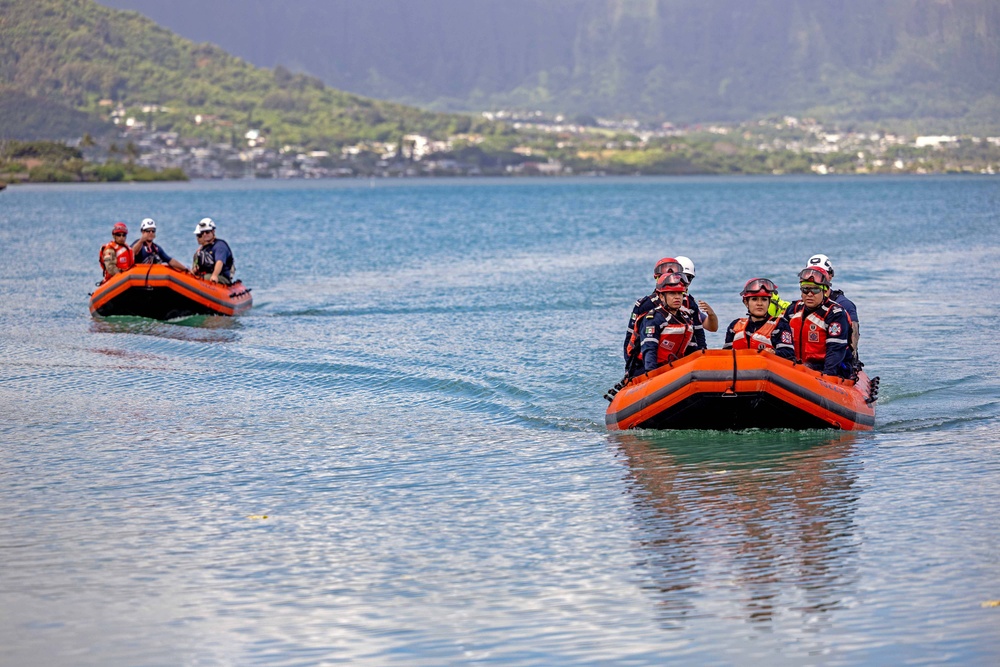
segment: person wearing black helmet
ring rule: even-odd
[[[150,218],[145,218],[140,225],[141,238],[133,244],[132,249],[137,264],[155,264],[164,263],[179,271],[188,272],[187,268],[176,259],[167,254],[154,240],[156,236],[156,222]]]
[[[723,349],[767,349],[788,360],[794,359],[794,348],[792,332],[787,321],[782,318],[769,316],[769,307],[773,295],[778,294],[778,288],[772,281],[762,278],[755,278],[747,281],[740,294],[748,311],[747,316],[733,321],[727,329]]]
[[[802,298],[790,304],[783,316],[788,323],[792,332],[795,357],[808,367],[828,375],[836,375],[849,378],[854,376],[854,369],[843,363],[848,354],[848,337],[850,329],[850,319],[845,310],[829,298],[830,284],[829,274],[823,268],[811,267],[802,270],[798,275]]]
[[[647,373],[671,361],[678,359],[699,349],[694,339],[694,326],[691,319],[681,309],[688,286],[686,275],[679,273],[664,273],[657,282],[654,294],[656,306],[642,318],[640,329],[641,333],[640,354],[642,361],[642,371]]]
[[[200,245],[194,256],[192,270],[194,274],[204,279],[226,285],[231,285],[233,281],[234,268],[234,260],[232,252],[226,241],[216,238],[215,231],[216,225],[211,218],[206,217],[199,221],[194,231]]]

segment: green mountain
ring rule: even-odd
[[[433,113],[333,90],[314,77],[290,72],[281,66],[271,70],[257,68],[211,44],[197,44],[182,38],[135,12],[113,10],[89,0],[0,0],[0,139],[71,138],[112,128],[107,120],[120,105],[127,115],[162,129],[227,141],[248,129],[263,130],[275,145],[289,143],[325,148],[364,139],[394,139],[406,131],[439,136],[470,129],[473,123],[470,117]]]
[[[107,4],[136,9],[190,38],[213,42],[261,66],[281,65],[317,76],[330,85],[361,94],[442,109],[533,108],[575,114],[640,116],[678,122],[741,120],[772,114],[817,115],[826,119],[931,121],[931,126],[1000,126],[1000,2],[993,0],[443,0],[101,0]]]

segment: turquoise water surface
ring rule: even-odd
[[[13,187],[0,194],[0,554],[0,665],[623,664],[994,664],[1000,661],[1000,608],[983,604],[1000,598],[1000,358],[995,271],[1000,264],[1000,181],[994,178],[779,178],[269,182]],[[832,256],[839,286],[858,304],[866,369],[883,379],[874,432],[606,432],[602,394],[622,376],[621,344],[632,301],[650,290],[652,264],[663,255],[688,254],[699,268],[691,293],[716,309],[723,326],[708,342],[720,348],[725,324],[744,313],[738,293],[747,277],[770,276],[792,297],[797,270],[816,251]],[[162,246],[189,265],[197,220],[208,214],[235,252],[238,275],[253,289],[255,308],[239,318],[196,318],[176,323],[90,317],[86,301],[100,275],[97,255],[114,222],[156,218]]]

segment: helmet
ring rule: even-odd
[[[657,261],[654,270],[654,277],[657,278],[666,273],[682,273],[682,266],[673,257],[664,257]]]
[[[142,220],[140,227],[140,231],[145,232],[143,231],[151,230],[156,231],[156,224],[154,220],[150,218],[146,218]]]
[[[664,273],[658,280],[654,291],[658,293],[679,292],[686,292],[689,282],[687,278],[683,273]]]
[[[834,277],[834,270],[828,257],[824,254],[814,254],[807,262],[807,267],[818,267],[824,269],[829,275],[831,279]]]
[[[204,232],[211,231],[215,230],[216,226],[213,220],[209,217],[205,217],[198,222],[194,231],[194,235],[199,235]]]
[[[800,283],[811,283],[828,288],[830,287],[830,277],[825,269],[817,267],[808,267],[799,272],[798,276]]]
[[[747,281],[740,295],[743,299],[753,296],[758,296],[769,297],[778,292],[778,287],[770,280],[762,278],[755,278]]]
[[[127,234],[128,230],[127,225],[123,222],[116,222],[113,227],[112,234],[124,233]]]
[[[686,274],[690,281],[694,279],[695,275],[695,267],[693,262],[690,258],[683,256],[676,257],[676,261],[681,265],[683,273]]]

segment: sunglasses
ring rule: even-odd
[[[206,234],[208,234],[212,232],[212,230],[206,230],[208,231],[203,231],[196,234],[197,237],[199,238]]]
[[[825,291],[822,287],[801,287],[800,290],[802,294],[814,295],[821,293]]]
[[[112,234],[116,237],[119,236],[127,236],[127,233],[123,232],[117,232]]]

